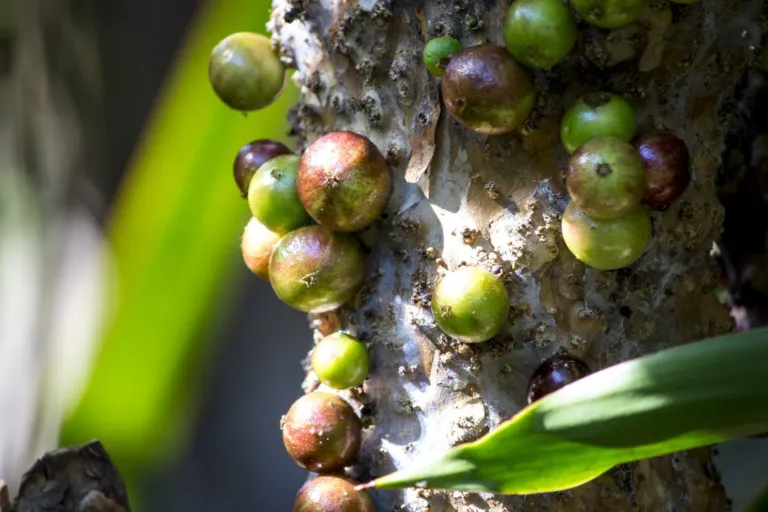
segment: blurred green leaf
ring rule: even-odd
[[[114,307],[105,329],[103,344],[88,386],[65,425],[62,442],[71,445],[99,437],[125,476],[148,462],[159,460],[172,448],[167,444],[182,427],[197,385],[191,365],[201,348],[213,309],[223,310],[222,300],[234,294],[221,291],[231,285],[238,265],[240,235],[249,215],[246,201],[241,198],[232,176],[232,163],[241,145],[258,138],[285,139],[287,110],[297,100],[297,89],[289,83],[281,98],[272,106],[245,116],[226,107],[215,95],[207,79],[208,58],[213,45],[233,31],[265,31],[269,1],[239,0],[214,0],[198,13],[146,128],[120,192],[108,234],[117,272]]]
[[[373,481],[367,486],[385,489],[415,486],[476,492],[487,491],[511,494],[530,494],[563,490],[583,484],[619,464],[709,445],[733,438],[768,431],[768,387],[766,381],[768,354],[768,327],[719,337],[674,348],[608,368],[569,385],[533,404],[478,441],[454,448],[432,462],[413,469],[406,469]]]
[[[751,503],[744,508],[739,511],[741,512],[768,512],[768,485],[763,488]]]

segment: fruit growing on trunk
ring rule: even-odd
[[[624,99],[614,94],[603,92],[589,93],[576,101],[565,113],[561,122],[561,140],[568,153],[572,153],[579,147],[592,139],[607,136],[616,137],[627,142],[631,141],[636,132],[636,120],[634,110]]]
[[[368,375],[369,363],[367,351],[362,342],[343,332],[336,332],[322,339],[315,348],[312,357],[312,367],[321,382],[335,389],[346,389],[360,385]]]
[[[533,80],[529,72],[514,60],[503,47],[491,44],[485,44],[468,48],[453,57],[446,68],[441,85],[444,102],[453,117],[463,125],[481,134],[499,134],[511,131],[522,126],[532,111],[536,96]]]
[[[305,469],[319,473],[326,473],[338,471],[352,463],[358,452],[361,441],[361,423],[355,412],[347,402],[334,394],[322,392],[312,392],[296,400],[284,417],[281,427],[285,448],[296,463]]]
[[[446,68],[452,56],[462,51],[463,47],[460,41],[450,36],[442,36],[431,39],[427,42],[423,51],[423,59],[426,66],[433,75],[439,77],[443,76]]]
[[[271,231],[262,224],[256,219],[252,217],[249,221],[244,230],[241,243],[241,251],[245,263],[251,272],[265,280],[269,280],[269,260],[273,249],[282,236]]]
[[[301,311],[315,313],[329,311],[337,308],[351,299],[359,289],[363,281],[365,266],[364,254],[358,242],[349,234],[332,232],[324,227],[315,225],[301,228],[287,234],[276,244],[271,257],[269,267],[270,281],[277,296],[287,304]]]
[[[249,185],[248,198],[249,205],[252,215],[269,229],[279,233],[285,233],[310,223],[311,219],[302,205],[296,189],[296,179],[299,157],[294,155],[282,155],[271,159],[263,164],[253,176]]]
[[[300,489],[295,499],[294,506],[294,512],[375,512],[375,506],[368,492],[355,490],[357,483],[347,478],[339,476],[319,476],[306,482]]]
[[[376,146],[366,137],[350,132],[332,132],[317,139],[302,155],[299,163],[297,183],[298,195],[306,211],[320,224],[334,231],[357,231],[369,225],[380,216],[386,206],[391,188],[391,178],[385,159]]]
[[[489,272],[476,267],[461,267],[445,275],[435,287],[432,298],[432,310],[435,321],[440,329],[447,334],[461,341],[470,343],[486,341],[496,335],[506,323],[510,306],[507,292],[502,282],[495,276]]]
[[[281,143],[273,140],[264,139],[251,142],[242,147],[238,153],[233,166],[235,181],[243,197],[247,197],[249,185],[253,175],[264,163],[273,158],[282,155],[291,154],[291,150]]]
[[[568,7],[560,0],[517,0],[509,6],[503,28],[503,34],[507,49],[520,63],[532,68],[550,68],[566,57],[576,42],[577,34],[576,24]]]
[[[284,84],[285,70],[277,55],[273,52],[269,37],[255,33],[241,32],[229,35],[215,46],[211,54],[209,64],[209,78],[215,92],[223,102],[233,109],[241,111],[251,111],[263,108],[274,102],[280,94]]]
[[[574,152],[570,160],[566,175],[567,189],[574,203],[589,216],[598,219],[616,218],[628,212],[639,204],[646,190],[646,173],[643,162],[634,146],[615,137],[600,137],[589,141]]]
[[[602,220],[591,218],[571,201],[564,212],[562,220],[562,233],[566,245],[576,258],[588,265],[599,270],[613,270],[632,265],[644,252],[651,237],[651,224],[649,215],[643,207],[638,205],[635,209],[620,217]]]
[[[558,354],[542,362],[533,373],[529,381],[527,393],[527,397],[528,405],[557,390],[582,378],[590,374],[591,370],[587,364],[581,359],[575,356],[567,354]]]
[[[690,182],[690,158],[686,144],[679,138],[668,132],[653,132],[639,136],[634,144],[646,168],[646,189],[643,199],[645,203],[654,208],[660,209],[665,208],[682,195]]]
[[[598,27],[608,29],[621,27],[637,21],[646,9],[646,0],[570,0],[571,5],[576,12],[584,19],[588,22]]]

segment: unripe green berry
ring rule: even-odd
[[[621,97],[610,93],[602,92],[588,94],[577,100],[565,113],[561,122],[561,140],[568,153],[573,153],[576,149],[594,138],[610,136],[615,137],[627,142],[631,141],[636,132],[636,118],[633,108]]]
[[[460,41],[450,36],[442,36],[431,39],[427,42],[423,51],[423,59],[426,66],[433,76],[442,77],[450,60],[452,56],[462,51],[463,47]]]
[[[369,365],[368,354],[364,344],[348,334],[341,332],[336,332],[322,339],[315,348],[312,357],[312,368],[323,383],[335,389],[346,389],[360,385],[368,375]]]
[[[614,270],[629,266],[643,255],[651,236],[651,224],[648,212],[641,205],[619,218],[604,220],[590,218],[571,201],[564,212],[562,220],[562,231],[565,244],[578,260],[598,270]]]
[[[250,111],[264,108],[276,100],[283,88],[285,77],[284,66],[272,49],[270,38],[256,33],[240,32],[228,36],[214,47],[209,62],[209,79],[216,93],[223,102],[233,109],[241,111]]]
[[[432,308],[433,316],[439,328],[447,334],[461,341],[470,343],[486,341],[496,335],[506,322],[510,306],[507,292],[502,282],[491,273],[476,267],[461,267],[444,276],[435,287],[432,298]]]
[[[309,224],[311,220],[300,201],[296,186],[296,180],[299,158],[295,155],[282,155],[273,158],[262,164],[253,176],[249,185],[248,202],[252,215],[270,230],[282,234],[287,233],[302,226]]]
[[[637,21],[647,8],[646,0],[570,0],[571,5],[578,14],[589,23],[598,27],[608,29],[621,27]]]
[[[519,62],[531,68],[550,68],[566,57],[570,52],[577,39],[577,28],[570,10],[561,0],[516,0],[509,7],[503,26],[503,34],[507,49]]]
[[[242,147],[238,153],[233,166],[235,180],[237,185],[241,192],[243,197],[247,197],[249,185],[253,175],[264,163],[273,158],[282,155],[291,154],[291,150],[281,143],[273,140],[261,139],[249,143]]]
[[[633,145],[615,137],[601,137],[591,140],[577,149],[571,157],[566,176],[566,185],[572,200],[590,217],[601,219],[615,218],[623,215],[638,206],[646,191],[646,171],[642,159]]]

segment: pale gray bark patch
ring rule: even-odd
[[[761,0],[702,0],[700,4],[682,5],[653,0],[641,22],[608,33],[582,23],[575,52],[551,71],[535,71],[538,97],[534,113],[520,132],[501,136],[481,136],[461,127],[439,106],[439,81],[429,75],[420,58],[425,39],[447,33],[461,39],[465,46],[486,42],[502,43],[501,24],[508,2],[333,0],[313,2],[274,0],[270,29],[283,57],[297,68],[292,78],[302,87],[302,97],[291,118],[302,148],[327,131],[346,129],[369,136],[389,159],[395,183],[385,217],[359,236],[369,249],[367,286],[355,302],[332,319],[367,342],[372,359],[372,374],[361,389],[340,393],[360,410],[367,427],[360,459],[350,472],[362,481],[416,463],[496,427],[524,406],[527,378],[541,360],[562,349],[583,356],[597,369],[666,347],[729,331],[733,323],[714,295],[717,272],[709,252],[722,224],[723,211],[716,199],[714,179],[722,154],[724,130],[735,83],[753,60],[764,28]],[[559,222],[568,198],[560,176],[567,159],[559,141],[559,121],[564,109],[585,92],[607,90],[623,95],[636,108],[640,131],[669,128],[685,140],[692,154],[693,180],[685,194],[666,211],[652,213],[654,236],[646,254],[629,269],[602,273],[577,262],[563,245]],[[413,490],[375,493],[381,510],[494,510],[637,510],[718,511],[730,508],[707,449],[618,467],[596,481],[568,492],[522,497]],[[473,264],[503,275],[512,301],[509,324],[496,338],[480,345],[462,345],[437,330],[429,309],[431,287],[445,270]],[[309,368],[304,390],[319,386]]]

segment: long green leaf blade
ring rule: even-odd
[[[510,494],[531,494],[564,490],[586,483],[619,464],[709,445],[745,435],[768,431],[768,328],[717,337],[670,349],[608,368],[563,388],[528,407],[481,439],[455,448],[428,464],[387,475],[363,486],[382,489],[418,487],[477,492],[486,491]]]

